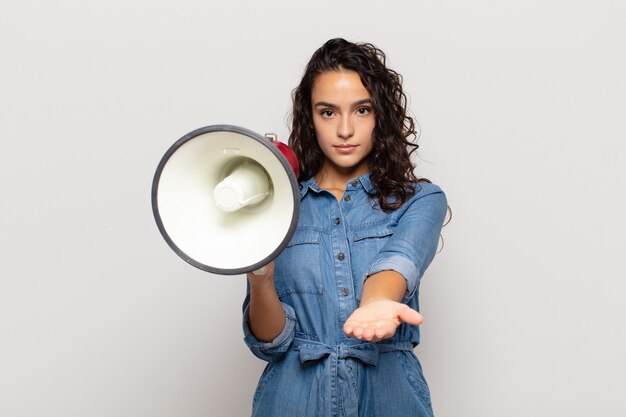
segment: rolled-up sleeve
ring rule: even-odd
[[[259,340],[253,335],[249,325],[249,296],[247,296],[243,308],[243,321],[244,341],[254,355],[261,359],[269,362],[278,358],[284,354],[289,349],[294,337],[294,330],[297,318],[294,309],[286,303],[281,303],[285,314],[285,325],[280,334],[274,338],[271,342],[264,342]]]
[[[399,273],[407,280],[407,290],[403,299],[404,303],[408,302],[415,294],[419,286],[419,281],[435,256],[442,226],[448,208],[446,196],[440,188],[432,184],[425,184],[408,203],[407,209],[402,213],[395,231],[372,261],[367,272],[367,277],[386,270],[391,270]]]

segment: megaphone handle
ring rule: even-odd
[[[274,259],[267,264],[249,273],[250,274],[261,279],[265,277],[272,276],[273,276],[275,266]]]
[[[266,265],[254,271],[252,271],[252,274],[255,275],[260,276],[265,275],[268,269],[268,265]]]

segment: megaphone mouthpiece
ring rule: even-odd
[[[254,163],[250,162],[243,162],[235,167],[231,173],[215,187],[213,195],[217,207],[226,212],[234,212],[246,206],[259,203],[270,194],[270,184],[269,179],[266,173],[261,167]]]

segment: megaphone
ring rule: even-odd
[[[175,142],[162,157],[154,176],[152,187],[152,209],[159,231],[172,250],[188,263],[200,269],[222,275],[232,275],[255,271],[270,262],[285,248],[295,231],[299,214],[300,195],[297,180],[299,166],[295,154],[286,144],[241,127],[229,125],[213,125],[194,130]]]

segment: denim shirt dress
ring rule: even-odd
[[[262,417],[329,416],[394,416],[433,416],[429,391],[413,349],[419,342],[419,327],[402,323],[392,338],[375,343],[360,340],[344,335],[343,324],[360,303],[363,285],[368,276],[384,270],[394,270],[407,280],[407,289],[403,302],[419,311],[418,292],[420,279],[434,257],[447,208],[446,196],[438,186],[425,182],[416,183],[416,193],[395,211],[385,212],[378,207],[377,199],[370,196],[375,190],[367,174],[349,181],[343,198],[339,202],[332,193],[320,189],[314,178],[300,184],[301,212],[297,228],[289,244],[276,260],[275,279],[276,289],[286,315],[286,323],[281,333],[271,342],[263,342],[255,338],[248,325],[249,293],[243,304],[243,325],[246,344],[256,356],[268,362],[258,384],[253,400],[253,416]]]

